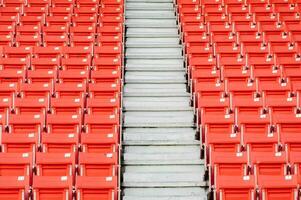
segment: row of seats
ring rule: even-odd
[[[263,199],[267,200],[286,199],[300,199],[300,177],[299,167],[301,162],[300,158],[301,136],[299,135],[301,118],[300,111],[300,57],[299,36],[300,30],[299,5],[297,1],[275,0],[219,0],[215,1],[201,0],[178,0],[177,5],[185,49],[188,76],[195,103],[194,103],[197,114],[197,121],[209,175],[210,190],[213,197],[218,200],[249,199]]]
[[[71,133],[54,133],[56,132],[48,133],[45,132],[41,133],[36,133],[34,132],[26,134],[27,133],[7,133],[3,132],[1,135],[1,149],[3,153],[0,153],[1,156],[5,156],[14,155],[10,153],[34,153],[38,152],[57,153],[73,153],[76,155],[83,152],[89,153],[93,153],[110,154],[118,153],[119,150],[118,145],[119,138],[117,133],[118,127],[115,127],[117,130],[109,130],[108,125],[106,130],[103,129],[107,127],[105,126],[99,131],[95,132]]]
[[[92,114],[105,113],[117,113],[117,108],[118,110],[120,103],[118,95],[114,98],[105,97],[99,98],[55,98],[39,97],[17,98],[13,95],[11,98],[2,96],[0,99],[0,112],[2,115],[9,114],[39,114],[43,115],[46,113],[58,114],[71,115],[80,115],[84,113]]]
[[[46,98],[50,101],[49,97],[64,98],[83,98],[88,95],[91,98],[105,98],[103,97],[115,98],[120,91],[120,80],[119,83],[102,82],[85,84],[79,83],[58,83],[54,85],[46,83],[26,83],[22,84],[8,83],[4,83],[0,84],[0,88],[1,96],[8,98],[14,96],[19,96],[23,98]]]
[[[22,133],[26,134],[30,132],[38,132],[43,129],[50,133],[66,134],[73,133],[79,133],[82,129],[82,125],[84,125],[87,132],[96,133],[102,133],[102,127],[109,127],[113,129],[114,126],[119,124],[118,114],[114,113],[113,114],[109,112],[88,114],[83,116],[81,115],[71,114],[67,112],[63,112],[59,114],[49,114],[45,115],[35,114],[20,114],[18,115],[12,114],[8,116],[6,115],[1,116],[1,124],[7,127],[11,133]],[[67,110],[69,108],[66,106]]]
[[[179,7],[180,15],[187,14],[185,18],[193,17],[194,14],[198,19],[205,22],[216,22],[220,21],[229,22],[251,21],[255,22],[275,21],[279,20],[284,21],[288,23],[295,23],[300,21],[300,3],[296,1],[272,1],[268,0],[258,1],[247,1],[225,0],[209,1],[205,0],[197,1],[192,2],[188,0],[179,1]],[[195,10],[192,11],[186,8],[192,8]]]
[[[2,61],[2,58],[29,58],[27,57],[34,58],[48,58],[59,59],[53,61],[58,63],[56,64],[60,65],[61,63],[60,58],[82,58],[91,59],[92,57],[96,58],[107,57],[116,57],[120,56],[122,51],[122,47],[120,43],[118,45],[96,46],[86,46],[64,47],[59,46],[55,47],[20,47],[0,46],[0,57]],[[32,58],[31,63],[38,63],[36,62]],[[19,60],[13,60],[17,62]]]
[[[62,200],[79,199],[89,200],[94,198],[101,199],[117,199],[116,193],[118,192],[115,187],[118,183],[117,177],[96,177],[80,176],[76,177],[76,183],[74,187],[72,184],[72,178],[68,176],[35,176],[33,179],[32,184],[27,176],[17,176],[19,177],[11,176],[6,177],[0,176],[0,194],[3,199],[58,199]]]
[[[90,153],[80,152],[77,156],[75,153],[45,152],[38,152],[34,154],[30,153],[1,153],[0,155],[1,159],[0,163],[1,171],[1,177],[10,176],[27,176],[30,180],[33,176],[68,176],[73,177],[74,175],[81,176],[100,177],[113,176],[117,175],[117,165],[116,167],[118,157],[117,153]],[[74,179],[71,183],[74,184]]]
[[[123,56],[123,27],[124,17],[123,12],[124,2],[119,0],[0,0],[0,7],[0,146],[0,199],[35,199],[52,200],[56,199],[73,200],[85,200],[98,199],[107,200],[118,199],[119,191],[119,144],[121,95]]]

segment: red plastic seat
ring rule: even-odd
[[[56,153],[65,153],[69,152],[69,153],[73,152],[77,152],[79,139],[79,135],[75,133],[60,134],[44,133],[43,132],[42,139],[42,150],[43,152]]]
[[[87,16],[92,17],[96,15],[94,14],[98,12],[98,5],[96,4],[90,4],[89,6],[85,5],[85,6],[79,4],[76,8],[75,6],[74,12],[76,15],[77,16],[81,16],[79,17],[85,16]]]
[[[250,175],[246,176],[218,176],[216,180],[217,183],[216,188],[216,196],[218,200],[224,200],[245,199],[255,199],[256,193],[255,194],[256,179],[253,175]]]
[[[30,62],[28,58],[1,58],[0,61],[1,66],[1,70],[9,70],[13,69],[18,70],[26,70],[29,66]]]
[[[19,85],[15,83],[10,83],[4,82],[6,83],[0,83],[0,96],[4,98],[11,98],[17,94],[19,90]]]
[[[116,132],[111,132],[105,127],[101,129],[98,126],[99,131],[92,132],[84,134],[81,135],[82,150],[83,152],[92,153],[108,153],[117,152],[118,137],[118,133]],[[111,126],[112,128],[113,130],[113,126]]]
[[[283,114],[275,116],[273,116],[273,120],[274,124],[276,124],[277,131],[279,135],[281,142],[286,143],[294,143],[300,141],[299,136],[300,123],[301,119],[298,114],[291,113],[289,114]]]
[[[46,16],[46,22],[47,26],[58,25],[64,26],[68,26],[71,22],[71,15],[69,14],[64,15],[66,13],[63,13],[63,15],[57,15]]]
[[[286,152],[282,151],[279,151],[279,145],[276,143],[269,142],[265,142],[257,141],[259,142],[254,142],[250,144],[247,145],[247,150],[249,154],[249,162],[254,163],[259,162],[263,162],[267,160],[271,162],[279,162],[279,160],[282,162],[286,160]]]
[[[18,16],[6,16],[0,15],[0,20],[1,24],[6,25],[14,25],[16,23],[17,17]]]
[[[92,46],[77,46],[75,47],[63,47],[62,52],[65,58],[80,58],[78,57],[89,59],[87,60],[91,59],[92,55]]]
[[[23,11],[26,16],[43,16],[44,18],[45,13],[47,16],[48,12],[48,7],[46,6],[49,4],[44,5],[44,7],[40,7],[36,6],[32,7],[24,7],[24,11]]]
[[[69,115],[82,115],[84,106],[84,100],[80,98],[52,98],[51,101],[51,111],[53,114],[64,115],[64,114]]]
[[[86,92],[86,84],[73,82],[68,82],[66,83],[56,83],[55,86],[56,90],[55,95],[56,98],[82,98],[85,96]]]
[[[115,153],[105,153],[107,154],[99,153],[80,153],[79,156],[79,174],[80,176],[101,177],[113,176],[117,175],[117,170],[116,166],[117,162],[117,154]]]
[[[56,59],[61,56],[62,52],[62,48],[58,46],[54,47],[34,47],[33,50],[34,56],[38,58],[56,58]]]
[[[94,47],[94,56],[97,58],[106,56],[111,57],[115,57],[119,55],[121,55],[122,51],[122,47],[121,45],[117,45],[115,46],[108,46]]]
[[[37,0],[28,0],[27,2],[27,6],[32,7],[47,7],[45,6],[50,5],[51,1],[49,0],[45,0],[41,1]]]
[[[72,195],[72,179],[71,177],[63,176],[34,176],[33,181],[33,196],[38,200],[46,200],[57,199],[66,200],[71,199]]]
[[[63,33],[60,35],[45,35],[44,33],[43,42],[44,46],[47,47],[56,46],[54,47],[59,46],[67,46],[69,43],[69,39],[67,33]]]
[[[28,97],[35,98],[49,98],[53,93],[54,88],[52,83],[47,83],[40,82],[36,83],[30,83],[32,84],[25,83],[20,84],[21,97],[24,98]]]
[[[46,67],[45,69],[41,68],[36,70],[28,70],[27,73],[27,81],[30,83],[39,83],[48,84],[52,84],[56,81],[57,77],[57,70],[50,70],[52,69],[46,70],[47,66],[45,66]],[[44,67],[44,66],[38,66],[40,67]],[[58,66],[54,66],[54,68],[56,67]],[[49,67],[51,67],[50,65]]]
[[[40,143],[40,133],[17,134],[9,133],[2,133],[2,152],[15,153],[31,153],[36,151],[38,146]]]
[[[0,199],[7,199],[20,200],[27,199],[29,196],[28,192],[29,190],[29,177],[25,176],[17,176],[19,177],[14,176],[6,177],[0,176]]]
[[[13,100],[14,96],[10,97],[0,96],[0,116],[2,116],[2,117],[6,115],[8,115],[8,113],[10,113],[13,108]]]
[[[91,63],[91,62],[90,58],[85,58],[74,57],[70,58],[63,58],[62,61],[62,69],[65,70],[78,70],[82,71],[84,70],[88,71],[90,67]]]
[[[88,70],[60,70],[59,73],[58,77],[58,81],[61,83],[74,83],[81,84],[85,85],[88,81],[90,73]]]
[[[47,58],[41,57],[43,58],[38,57],[40,58],[33,58],[31,61],[31,70],[38,71],[47,71],[45,72],[49,73],[49,71],[55,71],[59,69],[60,63],[58,58]]]
[[[79,115],[64,115],[58,114],[60,115],[52,114],[48,114],[47,117],[47,132],[53,134],[71,134],[69,133],[75,134],[80,133],[81,129],[81,116]]]
[[[232,114],[227,113],[226,108],[218,108],[214,107],[210,108],[206,107],[201,112],[202,119],[201,117],[204,132],[205,142],[206,145],[213,143],[240,143],[240,138],[241,138],[240,134],[236,128],[235,127],[234,115]]]
[[[121,71],[122,60],[121,59],[118,55],[118,57],[110,57],[104,56],[106,57],[101,57],[93,59],[94,70],[98,71],[98,70],[100,71],[104,69],[109,69],[117,71],[119,70]]]
[[[77,176],[76,179],[76,187],[77,191],[76,193],[77,199],[87,200],[96,199],[110,200],[114,198],[116,198],[117,190],[117,177],[93,177],[81,176]]]
[[[97,15],[95,14],[91,16],[76,16],[76,13],[75,16],[72,16],[72,20],[75,26],[79,26],[83,25],[86,26],[95,26],[97,22]]]
[[[74,176],[75,158],[75,154],[73,153],[48,153],[50,152],[45,153],[37,152],[36,157],[36,164],[37,176]]]
[[[248,163],[247,154],[246,152],[213,152],[215,153],[210,152],[210,166],[214,166],[210,169],[210,179],[214,179],[209,181],[212,184],[219,184],[218,182],[214,183],[215,179],[218,179],[218,177],[227,176],[229,177],[234,176],[239,176],[239,177],[248,175],[250,170],[249,169]]]
[[[94,114],[99,115],[108,114],[113,115],[117,115],[119,112],[118,107],[119,109],[119,102],[114,99],[106,99],[108,98],[100,99],[92,99],[88,98],[87,101],[87,108],[88,114]]]
[[[32,15],[28,16],[26,15],[24,16],[20,16],[20,25],[33,25],[37,26],[43,24],[44,22],[44,15],[40,16]]]
[[[25,82],[26,70],[11,69],[7,69],[5,70],[0,70],[0,82],[3,83],[21,84],[21,83]]]
[[[34,161],[34,156],[30,153],[1,153],[0,156],[0,177],[10,177],[27,176],[31,176],[32,168]]]
[[[241,127],[240,126],[241,133],[243,136],[243,140],[245,143],[262,142],[276,142],[278,141],[278,137],[277,133],[272,130],[271,127],[271,119],[270,115],[264,113],[259,111],[261,109],[255,108],[255,109],[251,107],[246,107],[243,109],[237,109],[237,120]]]
[[[30,57],[33,51],[33,48],[31,47],[17,47],[19,48],[6,46],[3,49],[4,57],[11,58],[25,58]]]
[[[36,114],[45,115],[45,114],[49,109],[49,99],[47,98],[15,98],[14,106],[15,106],[14,110],[15,114]]]
[[[11,114],[9,117],[8,122],[9,120],[9,132],[12,133],[26,134],[33,133],[39,133],[43,129],[45,122],[45,116],[40,114],[24,114],[20,115]]]
[[[120,83],[96,83],[92,84],[89,84],[89,96],[92,98],[103,98],[105,97],[114,98],[119,95],[118,94],[120,90]]]
[[[71,17],[72,12],[73,8],[72,4],[71,6],[67,7],[61,6],[63,7],[59,6],[51,7],[49,9],[50,16],[61,17]]]
[[[297,199],[297,183],[298,185],[297,177],[293,175],[279,176],[268,176],[260,175],[262,176],[258,176],[258,184],[260,185],[261,189],[261,197],[267,200],[277,200],[286,199],[290,200]]]
[[[0,16],[18,17],[16,16],[21,13],[21,4],[22,4],[19,0],[19,4],[18,3],[13,1],[12,3],[14,4],[15,3],[19,5],[19,6],[15,5],[16,6],[9,6],[1,7],[0,10]]]

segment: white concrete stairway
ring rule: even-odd
[[[200,158],[200,142],[195,139],[196,132],[193,109],[190,105],[190,94],[186,92],[186,83],[184,61],[173,0],[126,0],[126,58],[124,96],[123,100],[124,110],[123,151],[123,163],[122,194],[123,200],[195,200],[206,199],[206,183],[204,179],[204,167],[203,162]]]

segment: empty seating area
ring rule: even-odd
[[[252,199],[279,200],[300,199],[300,190],[299,185],[301,181],[300,165],[301,161],[301,125],[300,95],[301,89],[301,20],[300,16],[301,6],[300,0],[177,0],[177,7],[187,63],[187,71],[190,82],[190,86],[195,102],[195,106],[204,156],[209,173],[209,182],[213,198],[221,200]]]
[[[73,199],[89,200],[94,199],[110,200],[118,198],[119,188],[118,182],[119,172],[119,148],[121,93],[123,67],[123,32],[124,28],[123,19],[123,1],[116,0],[0,0],[0,7],[0,146],[0,199],[68,200]]]

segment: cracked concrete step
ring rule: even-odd
[[[143,10],[138,9],[134,10],[128,10],[125,14],[127,19],[135,18],[136,19],[171,19],[176,20],[176,16],[174,11],[172,9],[171,11],[167,10],[158,10],[160,11],[153,9],[155,10]]]
[[[200,187],[186,187],[170,188],[166,187],[164,188],[125,188],[124,190],[124,194],[126,194],[123,198],[123,200],[206,200],[206,193],[204,189]]]
[[[204,169],[197,165],[156,165],[154,166],[125,166],[124,179],[127,180],[123,182],[123,186],[130,187],[175,187],[200,186],[204,185],[203,179]]]
[[[184,84],[125,84],[124,89],[124,96],[190,96],[190,94],[186,92],[186,85]]]
[[[171,71],[163,72],[156,72],[154,71],[150,72],[144,71],[140,71],[138,72],[127,72],[125,75],[125,79],[127,83],[186,83],[185,73],[183,72],[169,72]]]
[[[192,110],[192,107],[190,107],[190,98],[188,97],[125,97],[123,100],[123,104],[126,111],[131,110],[163,110],[161,111],[168,110]]]
[[[145,27],[150,28],[157,27],[172,28],[176,28],[177,26],[176,20],[172,19],[127,19],[125,23],[127,27]]]
[[[183,144],[197,144],[201,143],[199,141],[195,139],[196,130],[192,128],[125,128],[123,134],[123,139],[124,139],[123,143],[126,145],[162,145]]]
[[[142,27],[128,27],[126,33],[126,37],[128,38],[151,37],[159,37],[163,38],[172,37],[179,38],[178,29],[177,27],[161,27],[153,28],[155,27],[150,28]]]
[[[199,143],[195,145],[154,145],[150,146],[146,145],[136,146],[124,146],[124,164],[127,165],[177,165],[175,164],[181,165],[190,164],[194,165],[195,164],[201,166],[200,164],[203,164],[203,160],[200,159],[200,148]]]
[[[124,126],[127,127],[194,127],[194,115],[193,111],[160,111],[128,111],[125,113],[124,122]]]

